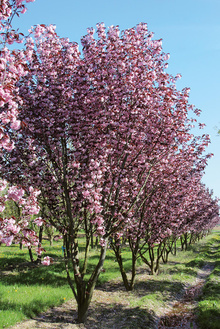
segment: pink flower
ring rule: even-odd
[[[85,191],[82,192],[82,193],[85,198],[90,196],[90,192],[87,190]]]
[[[3,238],[2,238],[1,242],[6,244],[6,246],[10,246],[12,243],[14,237],[11,235],[11,236]]]
[[[41,255],[43,251],[44,253],[45,251],[45,249],[41,247],[37,247],[39,248],[36,248],[36,251],[38,255]]]
[[[100,245],[100,246],[104,247],[106,244],[106,240],[102,238],[101,238],[99,243]]]
[[[5,208],[5,205],[0,205],[0,212],[3,212]]]
[[[50,265],[52,259],[48,256],[44,257],[44,258],[42,262],[43,265],[48,266]]]
[[[27,10],[28,9],[24,7],[21,11],[22,14],[24,14]]]
[[[14,186],[12,187],[10,187],[8,191],[8,199],[11,199],[16,202],[21,201],[19,200],[23,197],[24,193],[24,190],[20,188],[20,189]]]
[[[38,219],[37,217],[34,221],[34,223],[38,226],[42,226],[44,224],[44,220],[40,217]]]
[[[12,124],[10,125],[12,129],[17,130],[20,128],[20,122],[21,124],[20,120],[16,120],[10,123]]]
[[[0,191],[3,191],[7,186],[7,181],[5,180],[0,180]]]

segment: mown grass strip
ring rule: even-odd
[[[204,285],[202,294],[199,299],[198,308],[198,323],[201,329],[220,329],[220,229],[215,231],[214,231],[209,241],[206,246],[207,249],[205,253],[206,261],[207,261],[214,265],[214,268],[207,280],[205,285]]]

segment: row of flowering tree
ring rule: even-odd
[[[115,253],[119,266],[125,288],[129,291],[133,289],[135,281],[136,271],[136,263],[139,257],[149,268],[151,274],[158,274],[160,262],[167,262],[170,253],[176,254],[176,243],[179,238],[181,239],[182,249],[187,249],[187,246],[201,238],[219,223],[219,209],[218,200],[213,198],[209,191],[200,183],[198,191],[194,192],[194,196],[187,195],[187,201],[176,199],[177,195],[166,195],[164,199],[155,195],[156,200],[151,200],[152,205],[148,204],[148,208],[146,212],[142,212],[138,218],[129,226],[124,230],[123,239],[118,239],[117,233],[112,240],[111,245]],[[123,263],[123,252],[129,245],[132,257],[132,266],[127,274]],[[193,189],[198,188],[194,184]],[[127,245],[123,242],[128,241]],[[186,190],[183,192],[186,194]]]
[[[85,322],[88,309],[98,277],[102,269],[110,238],[118,260],[117,251],[122,236],[128,237],[134,258],[134,275],[137,254],[144,259],[146,251],[156,243],[173,234],[179,235],[190,230],[197,225],[192,219],[196,217],[198,222],[203,220],[203,213],[199,215],[199,204],[197,198],[202,187],[200,182],[208,157],[202,154],[209,141],[208,136],[194,137],[190,131],[189,111],[198,112],[194,107],[188,104],[188,88],[178,92],[175,85],[177,77],[173,77],[166,72],[168,56],[162,52],[161,41],[153,40],[146,24],[139,24],[134,28],[120,32],[118,27],[110,27],[107,32],[103,24],[98,24],[96,39],[93,29],[89,29],[87,35],[82,38],[83,56],[80,56],[77,44],[66,39],[58,37],[53,26],[40,25],[33,29],[22,52],[17,51],[16,56],[22,56],[25,62],[25,73],[16,80],[14,98],[19,110],[15,122],[19,123],[16,127],[5,125],[4,132],[13,143],[13,147],[2,148],[1,175],[8,182],[29,191],[32,187],[40,192],[39,201],[44,208],[44,220],[58,230],[63,236],[66,249],[65,253],[67,278],[78,305],[78,322]],[[90,277],[86,279],[89,246],[93,233],[100,237],[99,259]],[[83,228],[86,238],[84,257],[79,260],[78,235]],[[5,103],[3,112],[7,113],[9,105]],[[134,278],[129,286],[133,287]]]

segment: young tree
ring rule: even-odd
[[[157,182],[150,177],[156,177],[162,164],[164,173],[169,162],[169,157],[179,149],[184,147],[192,138],[189,132],[188,112],[194,108],[188,104],[188,88],[177,92],[175,84],[176,79],[165,72],[168,56],[162,52],[161,41],[152,40],[152,33],[148,32],[146,23],[120,33],[118,27],[112,27],[106,32],[103,24],[99,24],[97,28],[98,38],[94,38],[94,29],[89,29],[87,35],[82,38],[83,54],[81,59],[77,44],[58,37],[53,26],[37,26],[33,31],[34,39],[28,38],[24,55],[28,61],[28,73],[20,81],[18,87],[24,101],[19,110],[19,120],[23,123],[18,131],[9,131],[16,146],[10,153],[5,150],[2,160],[2,174],[7,180],[16,184],[21,184],[27,188],[31,185],[41,190],[41,199],[46,208],[44,219],[50,222],[63,236],[72,265],[75,285],[72,280],[68,260],[66,255],[66,267],[68,281],[78,304],[78,322],[85,322],[88,309],[96,283],[103,266],[109,237],[114,234],[123,235],[123,228],[130,223],[157,187]],[[100,237],[99,260],[89,279],[85,280],[90,240],[93,233]],[[78,233],[80,228],[84,230],[86,241],[83,260],[79,260]],[[204,136],[201,140],[202,147],[208,137]],[[149,195],[145,193],[149,186]]]

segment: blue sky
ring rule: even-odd
[[[24,34],[33,24],[56,24],[58,35],[80,43],[80,38],[86,34],[87,27],[94,27],[99,22],[104,22],[106,26],[119,25],[121,30],[132,27],[141,22],[147,23],[150,31],[154,32],[154,39],[163,39],[163,51],[170,53],[168,72],[174,75],[181,72],[182,78],[177,85],[178,89],[190,86],[190,102],[202,110],[199,122],[206,123],[206,128],[198,132],[207,133],[211,136],[211,144],[207,151],[214,153],[214,157],[209,161],[203,181],[208,187],[214,191],[214,195],[220,198],[220,176],[219,172],[220,162],[220,135],[218,138],[216,126],[220,128],[220,58],[220,0],[98,0],[94,1],[88,0],[79,1],[75,0],[38,0],[28,5],[28,11],[14,22]]]

